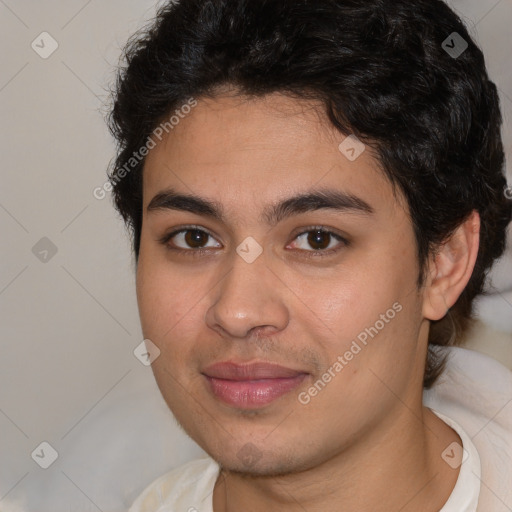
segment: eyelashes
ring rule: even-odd
[[[218,248],[223,246],[217,241],[217,245],[206,247],[202,245],[208,243],[209,238],[216,239],[213,235],[198,226],[190,225],[192,226],[185,226],[166,234],[157,241],[174,253],[194,257],[198,257],[210,254]],[[310,226],[297,233],[292,240],[293,243],[298,239],[302,239],[302,244],[313,248],[311,250],[302,248],[295,249],[295,252],[300,253],[302,257],[311,258],[330,256],[338,252],[349,245],[349,241],[341,235],[323,226]],[[189,246],[188,248],[177,246],[176,242]],[[337,242],[334,248],[330,246],[333,241]],[[328,241],[327,247],[324,247],[325,241]],[[320,248],[313,247],[320,244]],[[200,246],[194,247],[195,243]]]

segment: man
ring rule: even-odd
[[[512,216],[504,175],[497,88],[488,79],[482,55],[455,14],[440,1],[372,0],[182,0],[162,7],[153,25],[126,47],[126,67],[120,71],[109,125],[120,146],[110,177],[117,209],[132,229],[137,268],[137,294],[142,327],[156,380],[163,396],[182,428],[211,456],[170,472],[149,486],[133,505],[131,511],[386,511],[445,512],[510,510],[512,502],[506,474],[512,463],[510,404],[512,377],[507,369],[479,355],[482,380],[478,383],[462,380],[475,357],[457,347],[470,321],[472,300],[481,292],[486,272],[505,247],[505,230]],[[478,422],[484,440],[469,436]],[[484,375],[492,373],[491,387],[483,392]]]

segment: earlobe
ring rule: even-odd
[[[444,242],[432,256],[429,261],[428,277],[424,290],[423,317],[434,321],[444,317],[447,312],[455,303],[463,291],[471,277],[478,253],[480,226],[480,217],[477,211],[473,211],[466,221],[458,227],[448,240]]]

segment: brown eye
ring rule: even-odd
[[[341,246],[348,245],[348,242],[344,238],[337,234],[323,229],[316,228],[304,232],[298,235],[294,240],[301,240],[300,244],[294,244],[300,249],[309,252],[330,253],[335,252],[338,250],[337,246]],[[313,249],[313,250],[307,248],[309,247]]]
[[[204,246],[207,242],[209,235],[203,231],[199,230],[186,230],[183,238],[185,242],[189,246],[193,248],[199,248]]]
[[[315,249],[326,249],[329,245],[331,238],[331,234],[320,230],[316,231],[310,231],[307,238],[307,242]]]
[[[160,243],[167,246],[171,250],[187,252],[191,253],[200,251],[204,249],[209,249],[213,247],[220,247],[220,244],[214,245],[207,245],[210,239],[215,240],[210,234],[203,230],[193,227],[189,227],[174,231],[160,239]]]

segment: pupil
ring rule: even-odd
[[[317,249],[322,249],[326,248],[329,244],[329,234],[319,230],[310,233],[309,237],[308,238],[308,242],[314,247],[316,243],[322,246]],[[324,240],[324,242],[328,242],[322,244],[322,237]]]
[[[203,239],[206,238],[207,234],[201,231],[197,230],[189,230],[185,235],[185,239],[187,244],[191,246],[195,246],[196,242],[199,246],[205,245],[203,244],[207,241]]]

